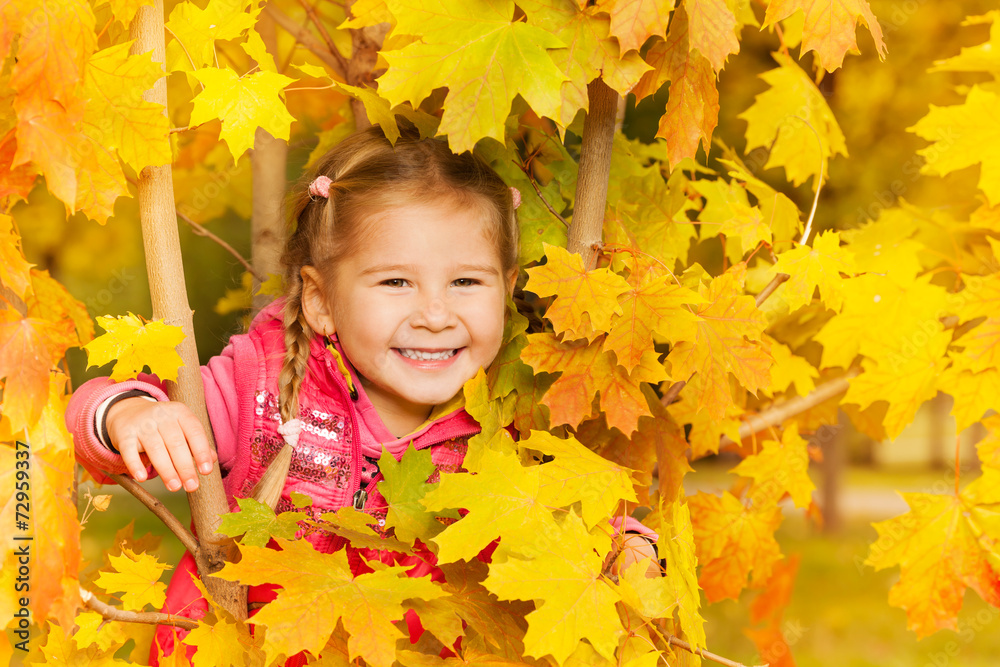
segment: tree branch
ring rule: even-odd
[[[757,414],[746,417],[740,427],[740,436],[741,440],[752,436],[816,406],[821,403],[839,394],[846,392],[849,386],[849,380],[859,374],[860,370],[856,368],[852,368],[844,375],[821,385],[805,396],[798,396],[773,406]],[[720,439],[720,447],[733,442],[726,435]]]
[[[759,308],[777,289],[783,283],[790,279],[790,275],[785,273],[777,273],[767,286],[758,294],[755,300],[756,306]]]
[[[132,478],[126,475],[108,473],[109,477],[139,500],[165,524],[177,537],[187,550],[196,556],[200,550],[200,545],[197,539],[167,507]]]
[[[595,268],[601,242],[618,102],[619,95],[599,77],[588,84],[588,101],[589,107],[584,124],[573,220],[568,229],[567,249],[582,256],[585,269],[590,270]]]
[[[336,57],[305,28],[297,24],[285,14],[269,3],[262,8],[264,13],[273,18],[275,22],[288,32],[303,46],[323,61],[343,82],[346,78],[346,72]]]
[[[228,243],[188,216],[175,209],[177,217],[187,223],[197,235],[206,237],[214,241],[218,244],[240,262],[249,273],[261,283],[266,282],[267,277],[262,275]]]
[[[552,215],[558,219],[562,224],[568,228],[570,227],[570,223],[554,209],[544,196],[534,179],[530,173],[528,167],[521,165],[517,165],[520,167],[527,177],[538,197]]]
[[[729,667],[747,667],[742,664],[710,652],[706,650],[693,647],[688,643],[672,635],[668,635],[666,638],[670,644],[701,657]],[[758,667],[768,667],[767,663]]]
[[[300,5],[303,7],[309,19],[316,27],[328,50],[341,66],[342,71],[347,72],[349,66],[347,62],[337,49],[330,35],[321,19],[316,12],[314,6],[309,4],[308,0],[299,0]]]
[[[98,613],[106,619],[116,621],[161,625],[168,625],[190,630],[199,626],[198,622],[187,618],[159,612],[139,612],[120,609],[98,599],[95,594],[80,586],[80,595],[86,607]]]

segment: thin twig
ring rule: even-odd
[[[528,177],[528,179],[537,195],[551,214],[557,218],[565,227],[569,228],[570,223],[554,209],[544,196],[536,183],[525,167],[522,167],[522,169]]]
[[[198,627],[198,621],[187,618],[160,612],[142,612],[123,610],[99,600],[94,593],[80,586],[80,595],[86,607],[100,614],[103,618],[114,621],[150,624],[157,625],[168,625],[190,630]]]
[[[677,647],[704,658],[729,667],[746,667],[743,663],[739,663],[697,647],[693,647],[688,643],[672,635],[668,635],[666,638],[671,645]],[[758,667],[768,667],[768,663],[766,663]]]
[[[320,42],[305,28],[297,24],[285,14],[269,3],[264,6],[263,11],[269,15],[274,21],[288,32],[303,46],[319,58],[337,74],[341,82],[346,81],[346,72],[342,67],[336,56]]]
[[[797,415],[839,394],[846,392],[849,386],[849,381],[860,373],[859,368],[851,368],[845,375],[820,385],[807,395],[793,398],[775,405],[757,414],[746,417],[741,424],[739,432],[741,440],[747,438],[778,424],[793,416]],[[732,444],[732,440],[724,435],[720,440],[720,447],[725,445]]]
[[[790,275],[785,273],[777,273],[771,281],[756,297],[755,301],[758,308],[767,300],[780,285],[790,279]]]
[[[197,558],[200,550],[200,544],[197,539],[170,511],[167,507],[129,476],[109,473],[108,476],[144,504],[173,532],[188,551]]]
[[[339,52],[324,24],[316,11],[314,6],[309,4],[308,0],[299,0],[300,5],[303,7],[309,19],[316,27],[331,54],[337,59],[340,64],[343,71],[347,72],[349,68],[348,62]]]
[[[192,227],[193,231],[198,235],[206,237],[216,242],[240,262],[245,268],[249,272],[261,283],[266,282],[267,277],[259,274],[246,259],[241,256],[232,246],[200,224],[178,210],[176,212],[177,217],[185,222]]]
[[[814,200],[810,214],[800,242],[803,245],[807,245],[818,205],[819,196],[823,186],[824,168],[825,164],[823,154],[823,147],[822,140],[817,130],[806,120],[798,116],[791,116],[800,120],[807,125],[814,134],[819,145],[820,159],[820,167]]]
[[[669,406],[677,397],[686,384],[686,381],[680,381],[673,384],[662,397],[661,402],[664,406]]]

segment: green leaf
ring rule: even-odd
[[[216,532],[233,537],[243,535],[242,544],[258,547],[264,547],[273,536],[293,540],[299,529],[298,521],[309,518],[308,514],[297,512],[285,512],[278,515],[269,507],[251,498],[236,498],[240,511],[223,515],[221,524]]]
[[[547,50],[561,48],[565,45],[549,32],[513,19],[515,4],[510,0],[389,0],[387,4],[398,22],[393,34],[419,35],[420,39],[400,49],[381,52],[390,66],[379,79],[379,91],[393,107],[409,100],[414,109],[437,88],[448,87],[440,131],[448,136],[451,149],[458,153],[471,149],[484,136],[504,142],[504,127],[514,96],[520,94],[538,115],[558,118],[561,105],[560,87],[567,78],[553,62]]]
[[[427,478],[436,471],[429,448],[417,451],[411,443],[398,462],[388,450],[384,449],[379,461],[379,468],[384,478],[377,486],[386,500],[388,508],[385,526],[394,528],[396,537],[411,544],[417,537],[424,541],[443,530],[443,525],[435,519],[435,515],[427,510],[421,502],[428,490],[434,486],[427,483]]]

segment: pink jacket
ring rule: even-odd
[[[307,375],[299,392],[299,417],[304,423],[277,511],[291,509],[290,494],[295,491],[312,497],[315,516],[357,502],[380,521],[385,516],[386,504],[376,486],[381,477],[375,462],[385,446],[398,460],[411,442],[417,449],[430,448],[437,471],[454,472],[461,467],[469,438],[480,430],[478,423],[461,408],[402,438],[396,438],[385,427],[363,390],[353,368],[347,367],[357,391],[352,393],[332,354],[320,337],[313,337]],[[235,498],[248,496],[284,442],[278,432],[278,375],[285,352],[281,298],[258,313],[247,334],[234,335],[222,353],[201,368],[207,409],[215,437],[224,484],[231,511],[238,509]],[[161,383],[155,376],[140,374],[139,379],[116,383],[108,378],[94,378],[77,389],[67,406],[66,423],[73,433],[79,462],[101,483],[109,480],[102,472],[126,473],[121,457],[102,445],[95,434],[97,407],[110,396],[132,389],[141,389],[159,400],[168,400]],[[169,585],[163,611],[199,619],[208,607],[190,580],[197,573],[191,554],[184,555]],[[329,552],[338,547],[331,535],[313,534],[308,537],[319,551]],[[156,639],[167,655],[172,651],[173,629],[160,625]],[[250,602],[273,599],[272,588],[250,587]],[[435,570],[432,564],[410,556],[416,577]],[[625,529],[652,535],[650,530],[630,518]],[[367,552],[365,557],[393,561],[391,553]],[[367,495],[358,493],[365,482]],[[352,565],[360,563],[355,553]]]

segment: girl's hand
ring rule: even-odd
[[[210,445],[200,422],[185,404],[175,401],[151,402],[142,398],[134,397],[116,402],[107,413],[107,428],[112,444],[120,453],[131,476],[138,481],[146,480],[146,460],[151,463],[169,491],[178,491],[182,486],[190,493],[198,488],[198,473],[194,465],[204,474],[210,473],[218,455]]]
[[[648,561],[646,576],[650,578],[661,576],[660,566],[656,558],[656,553],[648,539],[639,534],[632,533],[619,536],[621,540],[620,550],[616,554],[612,551],[613,559],[605,572],[617,576],[634,564],[643,561]]]

